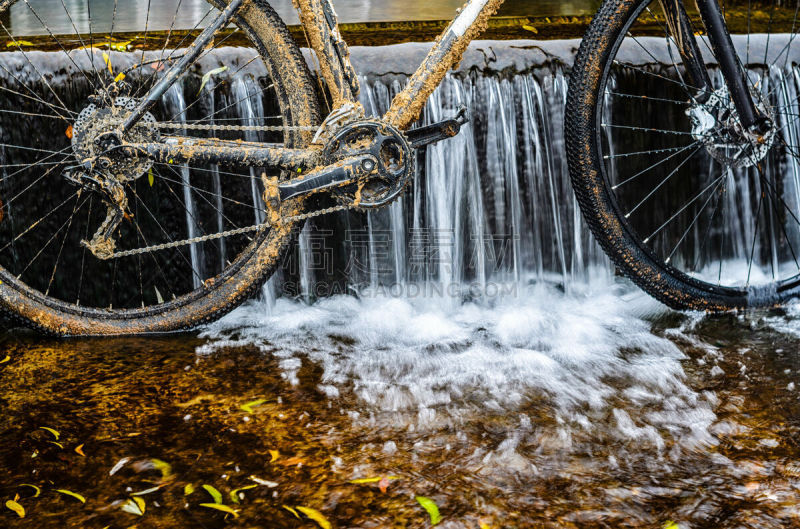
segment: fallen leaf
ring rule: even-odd
[[[62,489],[55,489],[55,492],[72,497],[78,500],[82,503],[86,504],[86,499],[80,494],[72,492],[68,490]]]
[[[416,499],[421,506],[428,512],[431,521],[431,525],[437,525],[441,520],[441,516],[438,507],[434,501],[427,497],[417,496]]]
[[[538,34],[538,30],[536,27],[528,25],[522,25],[523,29],[527,30],[535,34]]]
[[[152,167],[151,167],[148,172],[148,182],[150,187],[153,187],[154,183],[154,176],[153,172]]]
[[[49,443],[57,446],[61,449],[65,448],[64,447],[63,444],[60,443],[55,441],[46,441]]]
[[[192,494],[195,490],[195,488],[193,484],[190,483],[184,486],[184,495],[188,496]]]
[[[136,515],[141,516],[145,513],[146,509],[146,503],[142,498],[138,497],[132,497],[125,502],[121,507],[121,510]]]
[[[118,461],[112,468],[109,472],[109,475],[113,475],[117,472],[130,461],[130,457],[125,457]]]
[[[300,519],[299,513],[293,508],[289,506],[285,505],[282,505],[282,508],[286,509],[288,511],[293,514],[296,518]]]
[[[232,490],[229,494],[230,497],[233,502],[238,504],[240,501],[239,496],[239,492],[252,489],[257,487],[259,485],[249,485]]]
[[[304,464],[304,460],[302,458],[296,457],[291,457],[291,458],[281,461],[279,464],[283,466],[289,466],[300,465]]]
[[[41,489],[37,486],[30,484],[26,484],[24,483],[19,486],[21,487],[28,487],[34,489],[34,496],[31,497],[35,498],[38,497],[41,493]]]
[[[84,444],[81,444],[74,449],[75,452],[83,457],[86,457],[84,452],[83,451]]]
[[[260,485],[266,486],[270,488],[274,488],[278,486],[280,484],[279,483],[266,480],[259,478],[255,476],[251,475],[248,479],[249,479]]]
[[[25,510],[20,504],[13,500],[8,500],[5,504],[7,508],[11,510],[17,514],[21,518],[25,518]]]
[[[484,522],[480,522],[479,525],[480,529],[492,529],[491,526],[490,526]]]
[[[268,401],[264,399],[258,399],[247,403],[240,406],[240,409],[248,413],[254,413],[253,407],[260,406]]]
[[[131,41],[126,41],[124,42],[109,42],[108,45],[109,48],[118,51],[127,51],[128,47],[131,43]]]
[[[121,72],[115,77],[114,81],[115,83],[123,80],[127,77],[126,76],[123,72]]]
[[[390,484],[390,480],[384,477],[379,482],[379,489],[380,489],[382,493],[386,493],[388,488]]]
[[[26,40],[14,40],[16,41],[11,41],[7,42],[7,47],[14,47],[29,46],[33,46],[35,45],[31,42]]]
[[[273,462],[279,458],[280,456],[279,452],[276,450],[269,450],[270,456],[271,454],[271,458],[270,462]]]
[[[154,468],[160,471],[163,479],[168,478],[172,473],[172,468],[170,464],[166,462],[159,459],[151,459],[150,461]]]
[[[217,510],[234,516],[234,518],[238,518],[239,515],[237,511],[228,506],[216,503],[202,503],[198,505],[203,507]]]
[[[161,489],[164,485],[160,485],[155,487],[140,491],[132,493],[131,496],[141,496],[149,494],[157,491]]]
[[[60,436],[60,434],[57,430],[47,427],[38,427],[50,433],[54,436],[55,440],[59,440]]]
[[[680,529],[680,526],[675,522],[671,521],[667,521],[664,526],[663,529]]]
[[[200,87],[198,92],[198,96],[203,90],[203,89],[212,76],[225,72],[228,68],[227,66],[223,66],[212,70],[203,75]]]
[[[350,481],[349,483],[354,484],[363,484],[378,483],[385,479],[388,480],[396,480],[401,478],[394,476],[386,476],[384,477],[375,477],[355,479]]]
[[[9,362],[11,359],[10,355],[6,355],[1,361],[0,359],[0,364],[3,364]]]
[[[301,506],[297,506],[295,510],[299,511],[317,523],[323,529],[331,529],[331,523],[327,520],[323,514],[315,509]]]
[[[222,496],[220,492],[215,488],[213,486],[204,484],[202,488],[206,490],[213,499],[215,504],[222,504]]]

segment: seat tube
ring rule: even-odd
[[[762,128],[767,120],[757,110],[748,86],[748,80],[744,71],[740,66],[732,40],[717,0],[696,0],[697,7],[706,30],[711,47],[716,58],[741,122],[745,129],[752,130]]]

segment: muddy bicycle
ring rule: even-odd
[[[177,8],[166,33],[150,29],[163,14],[137,13],[140,31],[114,34],[114,16],[125,11],[125,0],[113,0],[110,32],[92,25],[91,8],[71,10],[65,2],[47,10],[34,0],[0,1],[0,22],[11,57],[0,62],[2,133],[0,192],[0,302],[4,310],[39,329],[61,335],[104,335],[164,332],[190,328],[218,318],[246,300],[277,270],[299,226],[307,219],[339,211],[381,209],[402,195],[414,177],[417,150],[457,135],[469,117],[463,112],[424,127],[414,127],[426,101],[502,2],[498,0],[471,0],[460,10],[383,117],[367,117],[358,101],[359,85],[330,0],[295,1],[309,47],[314,50],[322,86],[318,86],[294,38],[266,0],[213,0],[193,30],[176,31]],[[800,125],[797,6],[699,0],[690,9],[680,0],[607,0],[593,20],[572,66],[566,125],[570,175],[585,221],[619,270],[654,297],[675,308],[714,311],[772,306],[796,296],[800,288]],[[218,48],[238,41],[253,53],[230,68],[238,72],[261,62],[256,104],[265,105],[262,121],[237,125],[226,111],[243,100],[213,101],[214,69],[202,76],[197,92],[211,94],[174,109],[160,102]],[[57,92],[52,85],[53,60],[76,88],[67,94]],[[38,29],[38,37],[19,36],[14,29],[22,16]],[[46,140],[34,139],[31,130],[47,131]],[[47,17],[66,27],[67,31],[54,30]]]

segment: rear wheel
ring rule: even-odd
[[[115,252],[124,256],[101,260],[85,247],[106,218],[107,208],[99,195],[67,181],[64,173],[92,149],[92,138],[138,97],[142,97],[200,30],[213,21],[224,0],[212,0],[199,12],[196,5],[179,1],[149,2],[146,14],[135,8],[141,4],[120,0],[107,4],[107,13],[62,2],[47,7],[25,1],[6,3],[5,16],[0,16],[0,41],[7,43],[0,54],[0,145],[2,218],[0,222],[0,302],[4,309],[43,330],[63,335],[101,335],[164,332],[193,327],[222,315],[249,297],[278,266],[294,230],[289,224],[276,228],[254,228],[264,222],[263,187],[266,176],[261,170],[238,170],[206,164],[186,165],[134,162],[116,168],[129,206],[118,232]],[[306,64],[282,21],[265,0],[252,0],[233,18],[238,30],[224,30],[184,79],[180,79],[144,121],[149,135],[187,135],[268,142],[296,148],[307,145],[318,119],[317,101]],[[178,30],[189,19],[193,31]]]
[[[669,35],[660,2],[648,0],[612,0],[605,3],[591,25],[578,54],[572,74],[568,101],[567,132],[570,174],[582,211],[596,238],[621,271],[650,294],[674,308],[716,311],[772,306],[800,293],[800,95],[800,50],[798,4],[783,6],[778,2],[720,2],[758,109],[770,118],[774,126],[759,139],[745,134],[705,39],[698,36],[715,87],[701,105],[688,85],[677,47]],[[699,18],[690,11],[696,34],[702,34]]]

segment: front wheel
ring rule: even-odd
[[[104,195],[70,176],[83,158],[97,155],[98,135],[114,129],[206,24],[210,24],[227,0],[212,0],[199,12],[196,3],[147,2],[147,13],[141,12],[141,3],[120,0],[107,9],[41,5],[27,2],[0,2],[0,93],[0,307],[29,325],[59,335],[112,335],[166,332],[189,328],[219,317],[249,297],[279,265],[293,233],[293,225],[265,228],[264,181],[277,175],[200,163],[187,165],[136,160],[109,164]],[[266,142],[291,147],[307,146],[318,119],[318,104],[306,63],[282,21],[265,0],[248,1],[233,20],[238,29],[225,29],[183,80],[179,79],[133,132],[150,138],[177,135]],[[98,236],[112,215],[109,205],[111,193],[123,206],[111,239]]]
[[[796,39],[798,10],[772,5],[770,16],[739,2],[720,2],[733,40],[757,107],[773,124],[768,132],[757,137],[743,129],[704,36],[697,37],[714,85],[702,99],[688,85],[678,49],[669,33],[660,2],[648,0],[609,0],[602,5],[581,46],[570,79],[566,127],[570,175],[582,212],[596,239],[621,271],[651,295],[675,309],[718,311],[774,306],[800,294],[800,71],[800,40]],[[698,17],[690,11],[696,35],[703,34]]]

